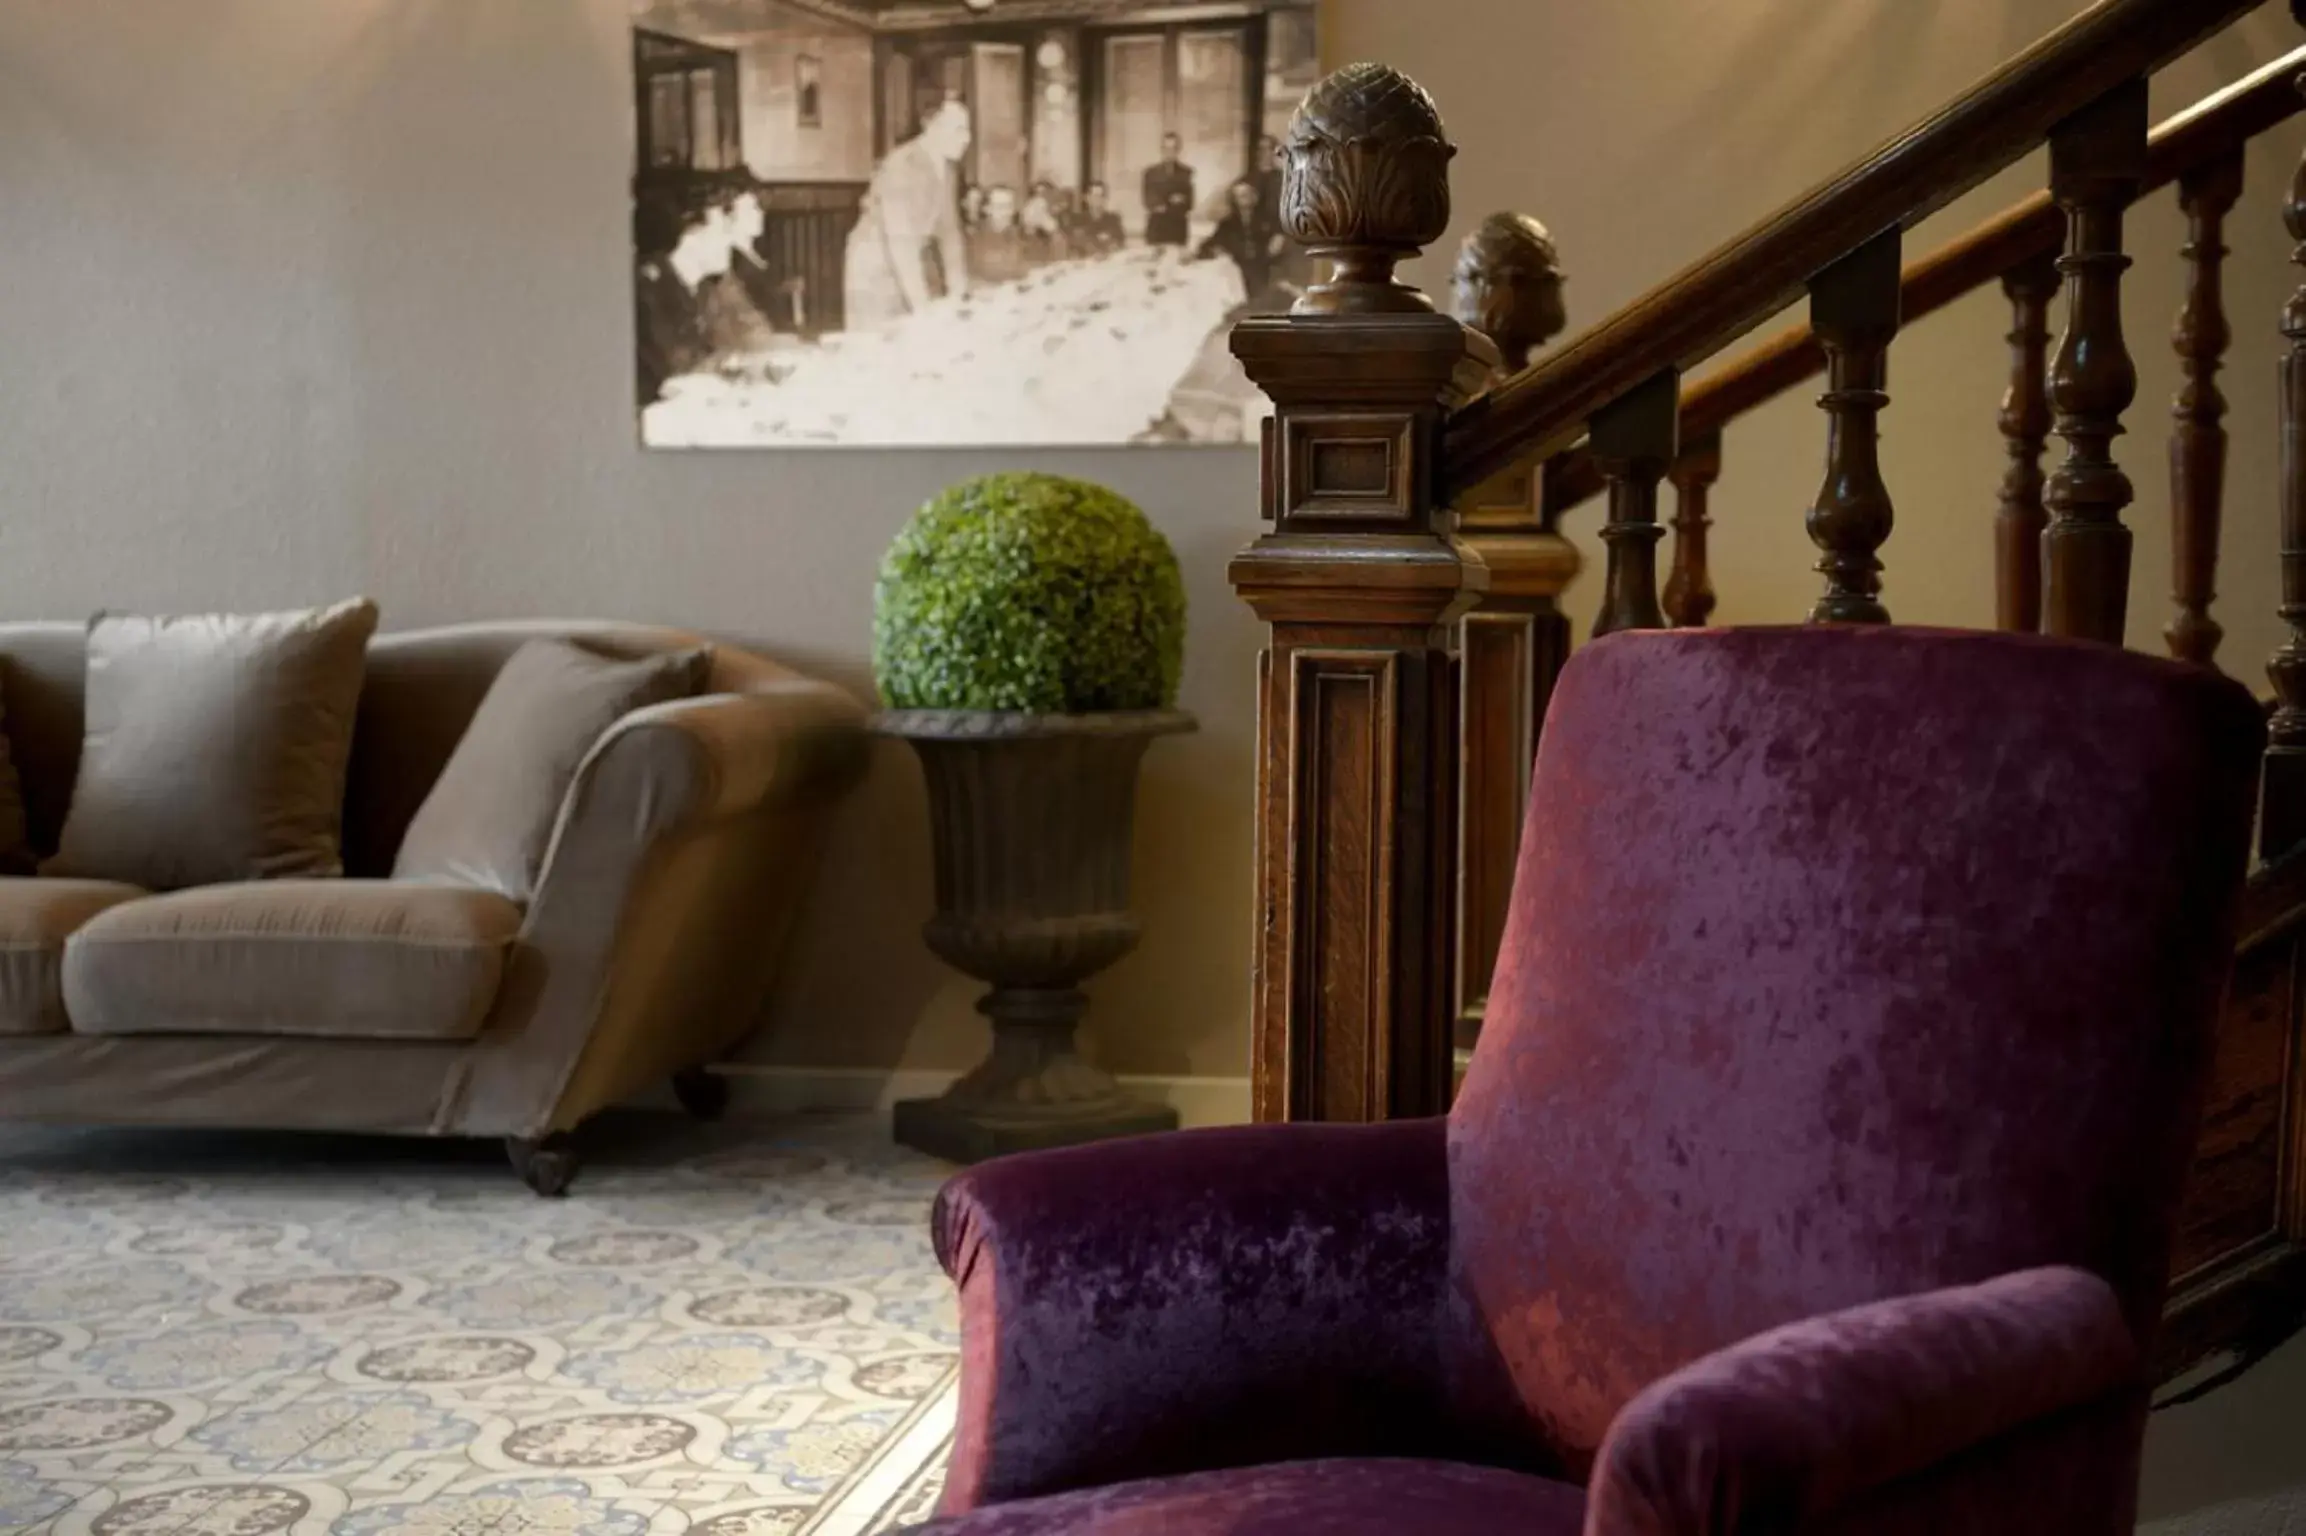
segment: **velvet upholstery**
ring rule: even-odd
[[[1330,1459],[1284,1463],[1125,1483],[984,1509],[976,1515],[915,1527],[918,1536],[1171,1536],[1198,1532],[1240,1536],[1578,1536],[1585,1500],[1575,1487],[1515,1473],[1444,1462],[1403,1459]]]
[[[1856,1494],[1895,1483],[2034,1422],[2109,1398],[2127,1400],[2139,1366],[2136,1345],[2109,1287],[2098,1276],[2050,1267],[1963,1287],[1892,1299],[1786,1325],[1703,1357],[1644,1389],[1613,1421],[1591,1481],[1592,1523],[1612,1533],[1802,1529],[1846,1507]]]
[[[1452,1462],[1540,1500],[1584,1489],[1586,1532],[2127,1531],[2143,1417],[2140,1373],[2166,1281],[2169,1239],[2244,867],[2263,717],[2245,690],[2211,673],[2078,642],[1918,629],[1820,629],[1618,634],[1579,653],[1557,687],[1538,763],[1513,904],[1479,1049],[1449,1120],[1367,1128],[1284,1126],[1162,1137],[992,1163],[958,1177],[938,1202],[938,1247],[962,1294],[963,1399],[943,1529],[959,1534],[1254,1530],[1191,1491],[1209,1470],[1264,1465],[1233,1488],[1288,1487],[1289,1463],[1394,1456],[1363,1500],[1399,1503],[1402,1519],[1334,1529],[1421,1529],[1418,1500],[1448,1501]]]

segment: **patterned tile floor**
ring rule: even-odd
[[[894,1148],[869,1122],[825,1118],[698,1128],[669,1116],[632,1115],[597,1128],[570,1199],[541,1201],[520,1186],[491,1145],[272,1136],[0,1128],[0,1532],[90,1536],[861,1536],[923,1519],[936,1493],[953,1409],[956,1309],[927,1244],[925,1211],[944,1168]]]

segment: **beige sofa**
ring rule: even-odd
[[[386,880],[400,839],[503,662],[523,641],[551,634],[626,653],[696,646],[696,635],[610,623],[487,624],[380,636],[371,646],[347,790],[344,880],[251,882],[155,895],[103,881],[0,878],[0,1120],[260,1127],[506,1138],[516,1167],[539,1193],[559,1193],[575,1166],[564,1134],[597,1110],[670,1078],[698,1113],[716,1112],[716,1081],[698,1071],[748,1033],[819,861],[830,805],[859,778],[865,761],[864,710],[844,692],[727,645],[715,648],[707,695],[629,714],[589,756],[567,796],[535,896],[524,907],[495,892]],[[71,797],[82,736],[83,627],[65,624],[0,624],[0,684],[35,851],[52,851]]]

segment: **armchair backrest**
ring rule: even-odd
[[[1713,1349],[1793,1318],[2037,1265],[2079,1264],[2110,1280],[2142,1335],[2158,1316],[2172,1222],[2245,864],[2263,717],[2246,690],[2212,673],[2093,645],[1985,633],[1823,628],[1616,634],[1580,654],[1564,673],[1544,732],[1510,917],[1481,1043],[1449,1125],[1454,1259],[1480,1373],[1573,1469],[1590,1458],[1618,1407],[1648,1382]]]

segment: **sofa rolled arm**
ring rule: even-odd
[[[830,804],[862,775],[870,752],[863,707],[837,687],[796,677],[638,710],[613,726],[584,759],[567,794],[492,1013],[442,1121],[443,1130],[532,1137],[573,1126],[595,1110],[727,1048],[753,1024],[753,1012],[821,857]]]
[[[586,771],[609,754],[649,756],[662,764],[657,784],[685,781],[678,793],[687,819],[708,820],[742,814],[776,802],[839,794],[862,778],[868,758],[865,711],[849,694],[829,684],[795,677],[742,693],[709,695],[646,707],[622,718],[596,746],[572,791],[572,803],[591,775]]]
[[[1742,1532],[1793,1532],[1826,1523],[1836,1512],[1994,1441],[2136,1392],[2141,1358],[2112,1289],[2095,1275],[2069,1268],[2044,1268],[1845,1310],[1767,1332],[1701,1359],[1650,1386],[1621,1411],[1605,1438],[1589,1489],[1586,1536],[1722,1536]]]
[[[1437,1332],[1447,1259],[1448,1197],[1442,1120],[1367,1125],[1278,1125],[1190,1131],[997,1160],[955,1178],[938,1197],[932,1220],[938,1257],[960,1288],[962,1355],[959,1418],[943,1507],[947,1515],[1024,1497],[1138,1478],[1323,1455],[1394,1453],[1437,1437],[1442,1400]]]

